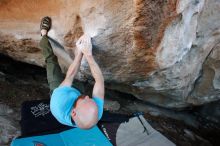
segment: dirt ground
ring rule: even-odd
[[[20,109],[22,102],[29,100],[44,99],[49,98],[49,90],[47,85],[46,74],[46,70],[43,68],[15,61],[7,57],[0,55],[0,92],[1,90],[0,99],[0,103],[4,103],[13,109]],[[193,126],[187,123],[180,119],[174,118],[180,115],[179,112],[175,112],[171,111],[170,113],[176,113],[171,116],[167,116],[170,112],[160,112],[164,109],[151,106],[147,103],[146,106],[151,108],[142,108],[142,112],[145,112],[145,117],[152,126],[163,134],[169,139],[179,146],[220,146],[220,127],[219,123],[212,122],[197,115],[195,117],[195,111],[181,111],[181,115],[189,115],[193,117],[197,124]],[[135,111],[139,111],[139,109],[131,108],[135,103],[137,108],[146,105],[140,101],[136,99],[131,95],[126,94],[110,90],[107,90],[106,93],[109,100],[117,101],[120,105],[120,109],[111,112],[131,114]],[[82,87],[84,91],[91,91],[92,86],[87,84],[78,82],[78,85]],[[147,110],[153,108],[158,109],[153,113]],[[110,97],[114,95],[114,98]],[[86,85],[83,87],[81,86]]]

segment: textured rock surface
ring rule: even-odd
[[[1,145],[5,145],[9,143],[15,137],[19,136],[20,134],[19,125],[17,121],[19,120],[19,114],[17,114],[10,108],[2,103],[0,103],[0,135],[1,133],[0,139],[0,143]]]
[[[0,2],[0,52],[22,61],[43,66],[44,62],[37,44],[40,39],[39,32],[39,22],[42,17],[49,14],[53,20],[53,28],[50,33],[51,37],[56,39],[65,47],[67,52],[70,56],[74,56],[71,52],[70,48],[75,48],[74,43],[81,34],[85,33],[90,34],[93,38],[95,58],[102,68],[105,78],[107,87],[113,89],[133,94],[138,98],[162,106],[179,108],[194,105],[202,104],[213,101],[219,100],[220,96],[219,71],[218,65],[219,58],[217,45],[220,41],[220,0],[171,0],[167,1],[163,0],[98,0],[91,1],[85,0],[49,0],[45,2],[42,0],[35,1],[21,0],[4,0]],[[91,77],[86,61],[83,61],[80,73],[77,79],[90,81]],[[60,56],[61,63],[65,70],[71,61],[67,54],[63,53]],[[60,54],[58,50],[55,47],[55,53]]]

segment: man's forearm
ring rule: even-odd
[[[82,54],[78,54],[80,55],[77,55],[74,59],[73,63],[70,65],[66,74],[66,78],[72,79],[73,80],[78,71],[79,68],[81,63],[82,58]]]
[[[90,67],[91,71],[92,74],[96,82],[104,83],[104,78],[102,74],[101,70],[98,65],[94,59],[92,55],[87,55],[85,56]]]
[[[82,58],[82,54],[78,54],[74,59],[73,63],[70,65],[67,71],[66,76],[62,84],[60,85],[64,84],[66,85],[69,84],[71,86],[72,83],[74,78],[76,75],[79,69],[81,62]]]

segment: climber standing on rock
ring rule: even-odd
[[[80,37],[76,44],[75,53],[75,57],[73,61],[69,67],[67,72],[65,78],[64,78],[57,60],[57,58],[53,52],[52,48],[47,36],[48,32],[51,28],[52,22],[50,17],[44,17],[41,21],[40,27],[41,33],[42,38],[40,42],[40,46],[43,50],[43,54],[46,63],[47,77],[49,85],[52,95],[51,94],[50,108],[53,115],[59,122],[65,125],[76,127],[83,129],[88,129],[93,127],[101,118],[103,113],[104,95],[104,79],[101,71],[98,65],[94,59],[92,53],[92,47],[91,38],[86,35]],[[83,56],[85,57],[89,65],[92,75],[95,79],[95,83],[93,88],[92,99],[87,95],[82,95],[77,89],[72,87],[72,84],[81,64],[81,61]]]

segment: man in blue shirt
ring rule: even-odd
[[[58,63],[57,58],[54,54],[50,43],[48,40],[47,34],[51,27],[51,17],[44,17],[41,22],[40,28],[41,30],[41,34],[42,38],[40,42],[40,46],[43,50],[43,55],[45,58],[47,73],[47,77],[49,85],[52,95],[51,94],[50,108],[52,113],[57,120],[61,123],[65,125],[78,127],[82,129],[88,129],[92,127],[97,124],[98,120],[100,120],[103,112],[104,96],[104,79],[101,71],[98,65],[94,59],[92,53],[92,46],[91,39],[88,35],[84,35],[80,37],[76,44],[75,52],[75,56],[74,60],[69,67],[67,72],[65,78],[63,78],[60,67]],[[79,69],[83,55],[85,57],[89,65],[92,74],[95,80],[95,83],[93,88],[92,99],[87,95],[83,95],[76,89],[72,87],[72,83]]]

